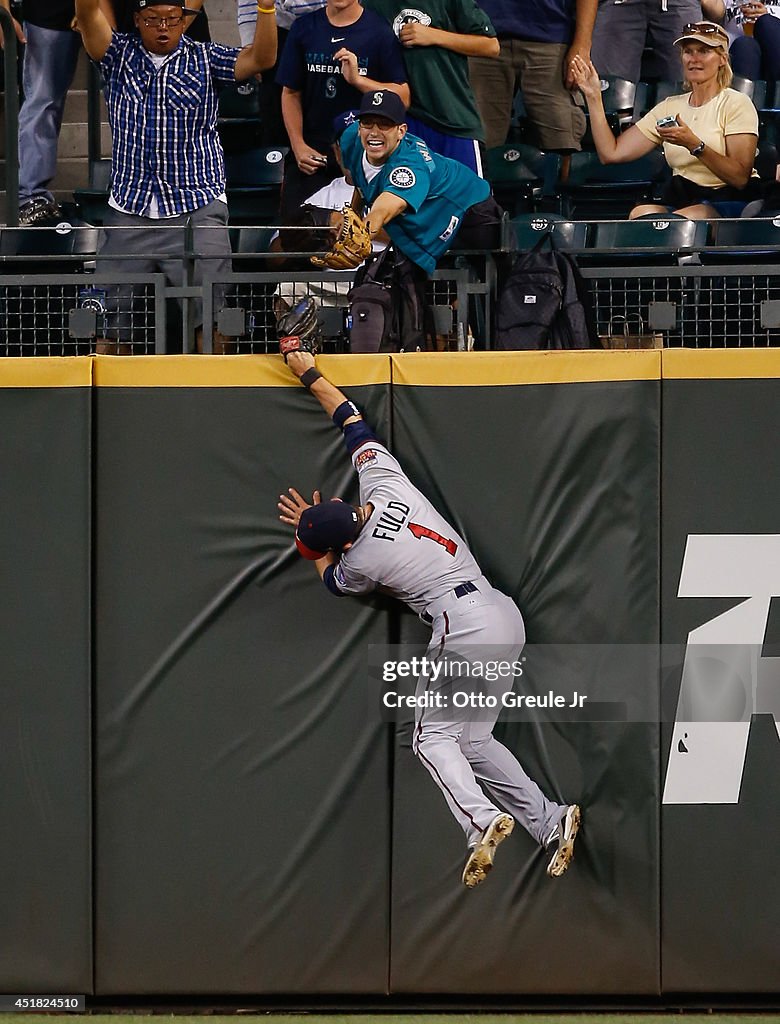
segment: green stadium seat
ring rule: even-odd
[[[650,108],[659,103],[670,96],[679,95],[685,92],[684,82],[680,81],[658,81],[654,87],[654,94],[650,102]]]
[[[79,217],[90,225],[103,226],[108,203],[110,185],[111,159],[98,159],[90,162],[89,169],[89,186],[81,188],[74,189],[74,200]]]
[[[627,163],[603,165],[594,152],[581,152],[572,154],[567,182],[561,185],[562,204],[560,212],[577,219],[624,219],[638,202],[652,201],[661,183],[669,177],[669,170],[661,150],[657,149],[638,160]]]
[[[260,85],[254,78],[246,81],[233,83],[220,89],[218,97],[218,129],[225,153],[239,152],[259,143],[263,124]]]
[[[538,209],[546,203],[557,203],[557,187],[562,158],[557,154],[544,152],[531,145],[519,143],[495,147],[487,151],[485,173],[492,186],[497,201],[511,215],[526,211]]]
[[[284,166],[284,157],[288,150],[282,147],[261,147],[241,153],[226,154],[227,195],[231,221],[235,223],[252,224],[272,223],[277,213]]]
[[[760,212],[757,217],[745,217],[735,220],[717,220],[712,223],[712,245],[719,248],[708,249],[704,255],[706,263],[738,263],[777,264],[777,254],[780,249],[780,216],[764,218]]]
[[[590,226],[587,222],[568,220],[559,215],[546,213],[542,214],[522,214],[508,221],[508,246],[513,249],[524,250],[532,248],[546,232],[550,233],[556,247],[560,249],[581,250],[587,246]]]
[[[595,225],[594,249],[610,249],[614,252],[589,254],[589,263],[593,257],[604,263],[648,262],[663,264],[678,264],[681,258],[699,250],[706,245],[708,234],[708,222],[691,220],[674,215],[651,215],[631,221],[614,221]]]
[[[766,81],[760,80],[753,80],[738,76],[734,76],[731,84],[731,88],[746,95],[751,98],[756,108],[760,110],[766,106],[767,89],[767,85]]]

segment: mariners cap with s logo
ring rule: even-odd
[[[384,118],[393,124],[398,125],[406,123],[406,109],[398,94],[388,89],[369,92],[364,95],[358,115],[359,120],[364,117],[377,116]]]

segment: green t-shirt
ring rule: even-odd
[[[458,137],[484,140],[483,128],[469,80],[468,62],[465,56],[439,46],[403,47],[412,100],[409,112],[411,116],[440,131]],[[362,5],[377,12],[391,24],[397,37],[403,24],[415,22],[454,33],[494,37],[496,33],[487,15],[471,0],[411,0],[406,4],[401,0],[365,0]]]

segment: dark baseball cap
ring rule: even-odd
[[[406,108],[397,93],[387,89],[369,92],[364,95],[358,115],[358,119],[370,115],[381,116],[393,124],[398,125],[406,123]]]
[[[296,545],[300,554],[311,561],[320,558],[329,550],[341,551],[345,545],[353,541],[359,530],[359,520],[357,511],[353,506],[337,499],[308,507],[301,515],[296,532]]]
[[[188,15],[198,15],[200,11],[186,8],[183,0],[135,0],[134,6],[137,11],[142,12],[157,6],[171,6],[181,8],[183,14]]]
[[[332,130],[332,142],[338,142],[346,128],[358,119],[358,112],[355,110],[348,110],[336,116],[333,121]]]

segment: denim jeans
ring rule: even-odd
[[[25,22],[24,27],[27,40],[23,65],[24,101],[19,112],[19,203],[24,203],[37,196],[53,199],[48,187],[56,172],[58,139],[67,92],[73,79],[81,43],[79,33],[47,29]]]

